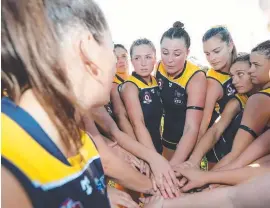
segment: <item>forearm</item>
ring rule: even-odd
[[[196,144],[197,138],[197,131],[196,131],[192,129],[187,129],[182,138],[181,138],[176,150],[170,162],[172,164],[178,164],[183,162],[186,161],[193,149]]]
[[[116,115],[116,122],[118,125],[119,129],[120,129],[132,138],[132,139],[137,140],[134,132],[129,120],[126,115]]]
[[[103,168],[105,173],[105,175],[109,176],[115,179],[122,185],[132,190],[140,192],[144,192],[151,189],[152,187],[151,180],[145,176],[140,173],[123,160],[115,155],[110,148],[104,145],[103,142],[96,142],[96,144],[100,154]],[[96,141],[102,139],[100,138],[101,139],[96,139]],[[122,173],[124,172],[125,174]]]
[[[189,159],[193,164],[200,164],[201,160],[211,148],[215,145],[219,138],[221,134],[215,129],[217,128],[210,128],[205,135],[201,138],[199,142],[196,146]]]
[[[152,150],[155,150],[156,151],[151,137],[145,125],[141,124],[136,123],[138,124],[134,125],[134,130],[136,137],[141,144],[142,144],[146,147]]]
[[[165,200],[163,206],[163,208],[177,208],[181,205],[181,208],[217,208],[215,207],[224,208],[229,208],[233,207],[231,201],[229,197],[229,192],[231,191],[231,187],[229,188],[217,189],[212,191],[206,192],[202,192],[188,195],[178,198]]]
[[[212,169],[212,171],[213,171],[220,169],[224,169],[225,171],[226,167],[226,166],[230,165],[230,163],[231,163],[240,155],[235,155],[235,154],[231,152],[229,153],[218,162]]]
[[[154,150],[150,149],[146,147],[142,144],[135,140],[129,139],[126,134],[119,130],[115,130],[112,135],[112,137],[121,147],[137,157],[142,159],[148,162],[149,163],[151,163],[156,154],[159,154]]]
[[[206,173],[205,176],[205,180],[207,183],[208,184],[219,184],[236,185],[247,181],[253,178],[264,174],[270,172],[270,168],[268,167],[244,167],[246,168],[241,168],[232,170],[220,171],[211,171]]]
[[[209,126],[211,119],[212,113],[204,113],[200,127],[198,135],[198,143],[202,137],[203,137],[207,130]]]
[[[270,137],[269,138],[265,137],[260,137],[254,141],[236,160],[230,165],[229,164],[228,169],[230,169],[244,167],[265,156],[266,155],[270,154]],[[265,136],[270,136],[269,134]]]

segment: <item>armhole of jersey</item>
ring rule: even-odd
[[[121,84],[123,86],[125,83],[129,83],[127,82],[134,84],[137,88],[139,92],[140,90],[141,89],[137,86],[138,85],[133,82],[128,80]]]
[[[32,203],[33,207],[39,207],[37,203],[34,199],[40,200],[40,195],[39,197],[38,193],[40,190],[35,188],[29,178],[18,168],[7,159],[5,157],[1,156],[1,160],[2,166],[6,168],[17,180],[25,192],[28,197],[29,201]],[[42,203],[41,199],[40,202]]]
[[[199,70],[195,72],[194,72],[189,79],[186,84],[185,89],[187,90],[188,85],[191,80],[193,77],[195,75],[200,72],[203,72],[205,74],[203,75],[207,75],[205,73],[203,70]]]
[[[242,102],[241,102],[240,98],[235,95],[236,96],[232,97],[233,100],[233,98],[237,100],[240,106],[240,110],[244,109],[243,108]]]

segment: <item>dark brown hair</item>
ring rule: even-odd
[[[204,42],[208,40],[213,37],[219,37],[222,41],[227,43],[228,44],[232,42],[233,44],[233,48],[231,56],[231,63],[233,63],[237,56],[237,51],[231,35],[227,28],[223,26],[216,26],[218,27],[214,27],[208,30],[207,30],[202,39],[203,41]]]
[[[270,40],[266,40],[268,41],[265,41],[259,44],[254,48],[253,47],[252,52],[259,52],[263,54],[268,58],[266,59],[270,59]]]
[[[190,48],[191,40],[190,42],[190,37],[186,30],[185,31],[184,24],[182,22],[178,21],[176,21],[171,28],[164,32],[161,38],[160,43],[161,44],[164,38],[175,39],[179,39],[183,38],[185,42],[185,44],[188,50]]]
[[[56,34],[52,24],[47,15],[44,5],[49,8],[50,19],[57,23],[57,27],[61,26],[65,26],[72,21],[75,12],[76,16],[75,20],[83,26],[92,31],[96,40],[100,42],[101,32],[106,26],[104,17],[97,5],[90,0],[85,4],[86,1],[57,0],[47,1],[45,3],[41,0],[2,0],[1,40],[2,48],[1,52],[2,64],[1,72],[3,81],[11,94],[16,104],[19,100],[24,88],[31,88],[40,103],[46,111],[56,126],[67,148],[74,144],[78,149],[81,145],[81,137],[79,128],[80,124],[75,119],[74,111],[80,108],[72,92],[72,88],[64,71],[59,67],[58,60],[59,33]],[[92,7],[84,7],[89,4]]]

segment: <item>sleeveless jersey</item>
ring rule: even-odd
[[[153,76],[152,78],[151,76],[152,82],[151,84],[146,83],[139,75],[134,72],[133,71],[132,76],[129,77],[125,83],[127,82],[131,82],[137,86],[139,90],[139,98],[144,117],[145,124],[151,136],[154,145],[157,151],[161,154],[162,152],[162,143],[160,131],[161,118],[163,113],[163,108],[158,85],[156,80]]]
[[[2,120],[2,163],[17,179],[21,184],[32,203],[34,207],[54,207],[69,208],[74,207],[78,208],[87,207],[110,207],[109,201],[107,195],[102,166],[100,157],[93,142],[86,133],[82,133],[82,141],[83,145],[80,150],[80,154],[67,159],[31,115],[15,104],[7,98],[2,98],[2,112],[1,116]],[[81,156],[84,158],[82,163]]]
[[[185,122],[187,103],[188,98],[186,90],[189,82],[195,74],[199,72],[203,72],[199,67],[188,61],[186,61],[183,71],[175,77],[170,77],[167,73],[165,67],[161,61],[157,67],[156,77],[161,91],[161,95],[164,107],[165,114],[164,121],[163,144],[167,148],[175,150],[178,143],[183,134]]]

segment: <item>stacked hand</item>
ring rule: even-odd
[[[139,208],[139,205],[135,202],[132,199],[130,195],[124,192],[109,186],[108,185],[107,191],[108,189],[108,194],[110,202],[112,208],[117,208],[120,206],[118,205],[123,206],[127,208]]]

